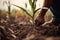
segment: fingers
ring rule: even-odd
[[[36,19],[35,22],[35,26],[39,26],[43,24],[45,22],[41,20],[41,21]]]

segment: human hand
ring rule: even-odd
[[[35,20],[35,26],[39,26],[43,24],[45,21],[44,22],[44,17],[40,16],[38,16]]]

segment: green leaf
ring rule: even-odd
[[[33,7],[33,12],[36,8],[36,3]]]
[[[12,4],[13,5],[21,9],[25,12],[26,12],[26,14],[30,16],[32,19],[32,16],[23,8],[19,6]]]
[[[9,5],[8,7],[8,13],[10,16],[11,12],[10,13],[11,9]]]
[[[33,12],[36,8],[36,0],[33,0],[32,6]]]
[[[39,10],[42,8],[39,8],[35,10],[34,13],[34,14]]]
[[[9,3],[8,8],[8,13],[10,16],[11,12],[11,8],[10,1],[8,1],[8,5]]]
[[[29,3],[31,7],[32,5],[32,0],[29,0]]]

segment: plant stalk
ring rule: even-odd
[[[8,1],[9,5],[8,6],[8,13],[10,17],[11,12],[11,8],[10,1]]]

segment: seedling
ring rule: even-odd
[[[35,13],[41,8],[36,9],[36,4],[37,0],[29,0],[29,4],[31,8],[32,14],[32,15],[25,9],[24,8],[14,4],[11,4],[23,10],[26,14],[30,16],[32,20],[33,25],[34,23],[34,19]],[[27,8],[27,6],[29,5],[25,4],[25,8]]]
[[[8,13],[10,17],[11,11],[11,7],[10,0],[8,1],[4,1],[3,4],[7,4],[8,6]]]

